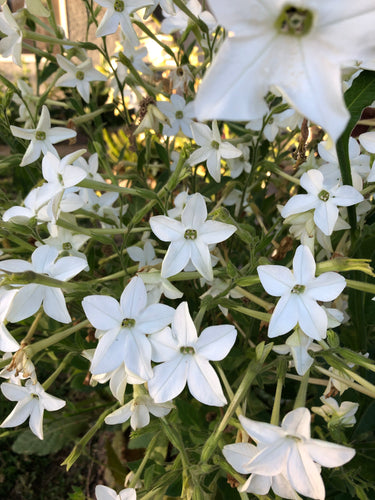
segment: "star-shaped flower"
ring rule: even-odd
[[[346,280],[336,272],[326,272],[315,278],[316,266],[313,255],[307,246],[302,245],[297,248],[293,261],[293,272],[284,266],[274,265],[262,265],[257,268],[260,280],[267,293],[273,296],[280,296],[281,298],[277,304],[270,321],[268,335],[271,338],[287,333],[298,324],[304,333],[313,339],[320,340],[326,337],[326,333],[328,321],[327,314],[317,301],[328,302],[337,298],[346,286]]]
[[[43,416],[44,410],[51,411],[56,411],[65,406],[66,402],[45,392],[42,386],[38,382],[34,384],[31,380],[27,380],[25,386],[22,386],[5,382],[1,384],[1,390],[5,397],[11,401],[17,401],[17,404],[11,413],[2,423],[0,427],[5,428],[14,427],[20,425],[29,417],[29,425],[31,430],[39,439],[43,439]]]
[[[45,156],[48,151],[58,157],[58,154],[53,144],[75,137],[77,133],[73,130],[67,128],[59,127],[51,128],[51,124],[50,115],[47,107],[43,104],[41,115],[36,129],[25,129],[15,126],[10,127],[13,135],[20,138],[31,141],[25,153],[20,166],[24,166],[36,161],[42,152]]]
[[[157,104],[159,110],[169,119],[170,125],[166,123],[163,124],[163,134],[170,136],[176,136],[180,130],[187,137],[192,138],[191,126],[194,115],[193,102],[186,103],[184,98],[176,94],[172,94],[170,98],[170,102],[166,101],[158,101]]]
[[[69,323],[71,319],[65,303],[64,295],[60,288],[40,284],[30,283],[31,284],[22,285],[17,294],[14,298],[10,309],[7,315],[7,319],[12,322],[17,322],[29,317],[36,313],[42,304],[46,314],[57,321],[64,323]],[[0,269],[9,273],[19,273],[30,271],[50,277],[62,281],[67,281],[83,270],[87,264],[87,260],[76,257],[63,257],[57,260],[59,252],[58,249],[47,245],[43,245],[35,250],[31,257],[31,263],[20,259],[13,259],[5,260],[0,262]]]
[[[82,306],[88,319],[97,330],[96,335],[99,340],[92,362],[90,370],[93,375],[109,372],[116,369],[124,362],[127,368],[136,375],[145,380],[150,379],[153,374],[151,366],[151,346],[148,335],[153,334],[166,327],[172,321],[174,309],[164,304],[152,304],[147,307],[147,293],[142,278],[134,277],[125,288],[119,302],[110,296],[98,295],[92,295],[84,298]]]
[[[150,218],[150,222],[151,228],[158,238],[164,241],[172,241],[163,260],[161,275],[166,278],[174,275],[183,270],[190,261],[200,274],[210,282],[213,278],[213,274],[209,249],[209,245],[218,243],[227,239],[236,231],[236,227],[232,225],[212,220],[207,220],[207,209],[203,196],[197,192],[189,198],[183,211],[181,217],[181,222],[166,216],[155,216]]]
[[[194,398],[205,404],[215,406],[222,406],[226,404],[226,399],[222,391],[219,378],[208,361],[220,361],[228,354],[236,339],[236,329],[231,325],[212,326],[203,330],[199,338],[196,329],[189,313],[187,302],[183,302],[177,307],[172,324],[172,329],[167,328],[151,336],[150,340],[152,345],[152,357],[153,361],[162,363],[154,368],[154,376],[148,383],[149,393],[156,403],[168,402],[181,393],[187,383],[190,391]]]
[[[311,439],[310,432],[310,412],[305,408],[298,408],[288,413],[284,418],[280,427],[271,424],[255,421],[242,416],[238,417],[244,429],[258,445],[258,453],[254,454],[253,450],[245,443],[225,446],[223,452],[228,461],[239,471],[268,477],[273,479],[278,475],[284,476],[289,484],[289,488],[307,497],[320,500],[325,500],[325,488],[320,473],[320,466],[332,468],[340,466],[352,459],[355,454],[355,449],[317,439]],[[296,498],[290,495],[283,498]]]
[[[209,4],[216,18],[229,34],[204,78],[196,98],[196,111],[198,120],[217,119],[245,121],[261,117],[267,113],[267,105],[263,98],[272,86],[276,86],[287,100],[303,115],[324,128],[336,143],[350,118],[342,95],[341,69],[351,60],[363,60],[375,44],[372,34],[375,21],[375,8],[373,0],[362,0],[359,4],[349,0],[319,2],[312,0],[302,0],[287,2],[283,0],[235,0],[231,2],[224,0],[210,0]]]
[[[139,9],[149,6],[153,4],[153,0],[96,0],[96,3],[107,9],[100,23],[96,32],[96,37],[102,37],[116,32],[119,25],[120,25],[123,32],[134,46],[139,46],[139,41],[131,22],[130,14]]]
[[[221,176],[221,158],[225,159],[236,158],[242,156],[242,151],[226,141],[222,141],[219,129],[215,120],[212,125],[212,131],[207,125],[199,123],[192,122],[191,127],[194,140],[200,147],[192,153],[187,162],[191,165],[195,165],[204,161],[207,161],[207,169],[216,182],[220,182]]]
[[[56,58],[59,65],[66,73],[59,78],[56,82],[56,86],[76,88],[78,92],[86,103],[89,103],[90,97],[90,82],[95,81],[106,81],[108,78],[93,67],[92,59],[88,58],[80,64],[76,65],[72,62],[57,53]]]
[[[299,194],[291,197],[281,211],[281,214],[284,218],[314,209],[314,221],[317,227],[327,236],[331,235],[333,231],[339,215],[338,206],[350,206],[359,203],[364,200],[363,196],[354,187],[347,185],[341,185],[335,182],[333,184],[326,180],[322,172],[318,170],[312,169],[302,175],[300,182],[302,187],[307,191],[307,194]]]

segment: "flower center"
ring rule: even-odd
[[[177,110],[179,111],[176,111],[175,115],[176,119],[182,119],[183,117],[183,112],[181,110]]]
[[[184,234],[184,238],[188,240],[195,240],[197,237],[197,231],[194,229],[186,229]]]
[[[62,246],[63,250],[71,250],[72,248],[72,246],[70,242],[64,242]]]
[[[288,433],[285,437],[294,441],[299,442],[303,441],[302,438],[299,437],[294,435],[288,435]]]
[[[291,291],[291,293],[298,294],[302,294],[305,290],[306,287],[304,285],[296,284]]]
[[[35,138],[42,141],[46,139],[46,133],[44,131],[38,130],[35,134]]]
[[[85,75],[83,71],[77,71],[76,74],[76,78],[81,81],[84,80]]]
[[[220,146],[219,142],[215,141],[214,139],[211,143],[211,147],[214,149],[218,150]]]
[[[92,209],[96,212],[98,212],[100,208],[100,205],[98,204],[96,204],[92,206]]]
[[[318,195],[319,199],[325,202],[329,200],[330,196],[329,192],[325,190],[322,190]]]
[[[122,327],[125,328],[131,328],[135,326],[136,322],[134,319],[130,318],[125,318],[122,322]]]
[[[124,1],[122,0],[116,0],[114,3],[114,10],[117,12],[123,12],[124,8]]]
[[[180,352],[185,355],[187,354],[191,355],[195,354],[195,351],[193,347],[189,346],[184,346],[180,347]]]
[[[284,7],[281,13],[277,19],[275,25],[276,30],[281,34],[283,34],[300,37],[308,34],[313,26],[314,16],[313,12],[307,9],[306,9],[288,4],[284,6]]]

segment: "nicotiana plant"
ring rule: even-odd
[[[375,80],[374,1],[287,0],[76,0],[75,7],[87,24],[77,38],[61,28],[53,0],[30,0],[17,10],[0,1],[0,63],[18,67],[21,76],[13,79],[0,71],[0,328],[1,447],[13,454],[42,455],[66,454],[62,465],[74,476],[73,464],[91,460],[88,479],[61,493],[61,498],[222,500],[254,498],[373,499],[373,482],[375,398],[374,365],[374,278]],[[14,481],[5,469],[2,496],[14,497]],[[24,69],[25,53],[36,61],[30,73]],[[49,491],[39,491],[34,498],[49,496]]]

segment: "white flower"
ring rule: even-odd
[[[38,195],[40,191],[41,187],[38,187],[31,190],[24,200],[24,206],[14,206],[4,212],[3,219],[5,222],[9,221],[14,222],[18,224],[27,224],[30,219],[37,216],[39,210],[43,204],[43,200],[39,200]]]
[[[11,307],[16,294],[17,294],[17,290],[11,289],[6,289],[5,287],[1,287],[0,290],[0,351],[7,352],[13,352],[17,351],[20,347],[18,343],[9,332],[4,323],[6,321],[8,313]]]
[[[249,147],[245,144],[238,144],[236,148],[242,152],[241,156],[232,159],[228,159],[227,163],[230,170],[230,176],[234,179],[240,176],[242,172],[250,173],[252,166],[249,161],[250,155],[250,151]]]
[[[151,397],[147,394],[137,395],[137,396],[125,405],[108,415],[105,419],[105,424],[113,425],[123,423],[130,418],[130,424],[132,429],[135,430],[147,426],[150,421],[150,413],[155,416],[160,418],[165,416],[175,407],[171,402],[155,403]]]
[[[167,279],[162,277],[160,272],[155,269],[152,269],[148,272],[140,273],[138,274],[142,279],[146,287],[147,292],[148,304],[150,304],[159,302],[161,295],[164,294],[164,296],[170,299],[175,299],[183,297],[183,293],[179,290]]]
[[[162,259],[156,257],[155,251],[151,241],[147,239],[144,244],[144,250],[136,246],[128,247],[127,252],[130,258],[134,261],[139,263],[138,270],[146,266],[154,266],[162,262]]]
[[[364,200],[363,196],[352,186],[335,184],[330,184],[319,170],[312,169],[302,175],[300,182],[302,187],[306,190],[308,194],[298,194],[289,199],[287,203],[283,208],[280,215],[285,218],[291,215],[302,213],[314,209],[314,221],[317,227],[327,236],[331,235],[333,231],[339,215],[338,206],[350,206],[359,203]]]
[[[158,238],[164,241],[172,241],[163,260],[161,275],[166,278],[174,275],[183,270],[190,260],[197,271],[210,282],[213,278],[213,274],[209,249],[209,245],[218,243],[225,240],[231,236],[236,230],[235,226],[212,220],[207,220],[207,209],[203,196],[197,193],[189,198],[183,211],[181,217],[181,222],[166,216],[155,216],[150,218],[150,225],[152,230]]]
[[[180,9],[175,7],[175,12],[173,13],[166,11],[163,12],[165,18],[161,25],[161,32],[169,34],[178,31],[182,31],[186,29],[191,21],[190,17],[186,14]],[[213,31],[217,25],[217,23],[215,19],[210,12],[206,11],[202,11],[202,6],[198,0],[189,0],[186,4],[187,9],[193,14],[204,22],[208,27],[210,31]]]
[[[293,261],[293,272],[284,266],[274,265],[262,265],[257,268],[260,280],[267,293],[273,296],[280,296],[281,298],[277,304],[270,321],[268,334],[270,338],[285,334],[298,324],[304,333],[313,339],[320,340],[326,337],[328,319],[325,311],[316,301],[327,302],[336,299],[346,286],[346,281],[342,276],[334,272],[323,273],[319,277],[315,277],[316,265],[312,254],[308,247],[302,245],[297,248]]]
[[[24,80],[20,79],[17,81],[17,85],[21,92],[22,99],[15,93],[13,97],[14,102],[18,105],[19,118],[15,121],[20,122],[24,122],[25,129],[33,125],[32,117],[36,115],[36,102],[33,100],[34,94],[32,87],[27,84]]]
[[[194,140],[200,147],[191,154],[187,162],[191,165],[195,165],[204,161],[207,161],[207,169],[216,182],[220,182],[221,176],[221,160],[222,158],[226,159],[239,157],[242,155],[242,151],[238,149],[227,141],[222,141],[216,120],[212,124],[212,131],[207,125],[199,123],[192,122],[191,127]]]
[[[87,161],[83,156],[78,157],[73,164],[80,167],[87,172],[86,178],[90,180],[94,180],[95,181],[104,183],[105,182],[102,176],[98,173],[99,163],[98,158],[98,154],[94,152]]]
[[[254,421],[243,416],[238,417],[244,429],[258,445],[258,453],[254,455],[253,450],[250,450],[242,444],[225,446],[223,452],[232,465],[244,472],[273,478],[280,474],[286,478],[291,489],[307,497],[320,500],[325,500],[325,488],[320,473],[320,466],[332,468],[340,466],[352,459],[355,454],[355,450],[341,445],[316,439],[310,439],[310,423],[311,417],[309,411],[305,408],[298,408],[288,413],[284,418],[280,427],[271,424]],[[296,498],[290,495],[285,498]]]
[[[123,361],[129,370],[142,379],[147,380],[152,377],[151,358],[151,345],[148,336],[166,327],[171,322],[174,311],[171,307],[163,304],[152,304],[147,307],[147,293],[141,277],[134,277],[125,288],[120,299],[120,304],[112,297],[101,295],[93,295],[84,298],[82,305],[88,319],[97,330],[96,335],[99,340],[92,362],[90,370],[93,375],[109,372],[116,369]]]
[[[276,86],[289,103],[303,115],[324,128],[336,142],[346,126],[349,116],[342,94],[341,69],[351,60],[363,60],[374,46],[372,34],[375,21],[375,8],[373,0],[363,0],[359,3],[354,3],[350,0],[341,0],[339,6],[330,2],[318,2],[314,0],[300,0],[293,2],[278,0],[263,2],[256,0],[217,0],[209,2],[214,15],[229,34],[204,78],[196,99],[197,119],[202,120],[211,119],[238,120],[242,121],[263,117],[267,112],[267,106],[263,98],[272,86]],[[287,63],[284,57],[288,54]]]
[[[136,500],[136,490],[133,488],[126,488],[122,490],[118,494],[112,489],[106,486],[101,485],[97,485],[95,490],[96,500]]]
[[[279,354],[291,354],[293,358],[293,362],[296,370],[299,375],[303,376],[311,366],[314,360],[308,353],[309,349],[316,351],[322,349],[318,344],[313,343],[313,339],[305,334],[300,328],[296,328],[293,334],[289,336],[284,345],[277,345],[273,347],[273,350]]]
[[[45,156],[49,151],[58,157],[58,154],[53,144],[72,138],[76,136],[76,131],[67,128],[59,127],[51,128],[50,114],[47,107],[43,104],[41,115],[36,129],[24,129],[19,127],[13,126],[10,127],[13,135],[20,138],[31,141],[25,153],[20,166],[24,166],[34,162],[39,158],[42,152]]]
[[[119,219],[120,207],[112,207],[119,197],[119,193],[113,192],[108,192],[104,193],[99,196],[93,189],[81,188],[79,193],[84,204],[83,208],[88,211],[94,212],[99,217],[104,218],[106,222],[101,221],[102,227],[109,227],[115,225],[119,225],[120,221]],[[128,206],[126,205],[122,207],[122,213],[124,214]],[[109,223],[112,219],[113,223]]]
[[[52,318],[63,323],[69,323],[71,319],[66,306],[63,293],[60,288],[44,285],[31,283],[21,286],[13,300],[10,310],[7,315],[7,319],[12,322],[17,322],[29,317],[36,313],[42,304],[46,314]],[[46,245],[38,248],[34,251],[31,257],[31,263],[18,259],[5,260],[0,262],[0,269],[9,273],[21,273],[29,271],[48,276],[61,281],[67,281],[83,270],[87,264],[86,260],[76,257],[65,257],[58,259],[58,249]]]
[[[39,439],[43,439],[43,416],[44,410],[51,411],[56,411],[65,406],[66,402],[45,392],[43,388],[38,382],[33,384],[31,380],[27,380],[25,386],[18,385],[5,382],[1,384],[1,390],[6,398],[12,401],[17,401],[17,404],[11,413],[2,423],[0,427],[5,428],[14,427],[20,425],[29,417],[29,425],[31,430]]]
[[[163,134],[170,136],[176,136],[180,130],[187,137],[192,138],[191,126],[194,115],[194,107],[193,102],[186,103],[184,98],[176,94],[172,94],[170,98],[170,102],[166,101],[158,101],[157,104],[158,109],[169,119],[170,125],[166,123],[163,124]]]
[[[136,46],[140,43],[131,22],[130,14],[137,10],[150,5],[153,4],[153,0],[95,0],[98,4],[107,9],[100,23],[96,32],[96,37],[102,37],[116,32],[119,25],[120,25],[123,32],[133,45]]]
[[[66,257],[67,254],[71,255],[87,260],[86,255],[78,250],[91,238],[89,236],[82,234],[75,234],[70,231],[66,229],[51,223],[48,224],[48,229],[50,236],[43,240],[43,244],[48,245],[54,247],[58,249],[59,253],[63,253]],[[37,247],[42,246],[42,243],[37,241],[36,244]],[[88,268],[84,270],[88,270]]]
[[[145,9],[144,19],[145,19],[151,15],[157,7],[159,5],[166,13],[170,15],[174,15],[175,11],[175,8],[173,0],[153,0],[154,4],[150,6]]]
[[[208,361],[220,361],[228,354],[236,339],[236,329],[231,325],[212,326],[203,330],[199,338],[193,322],[190,316],[187,303],[183,302],[177,307],[172,324],[172,329],[166,328],[150,337],[152,348],[152,357],[153,361],[162,363],[154,368],[154,376],[148,383],[149,393],[156,403],[168,402],[181,393],[187,382],[189,390],[195,399],[205,404],[215,406],[222,406],[226,404],[226,399],[223,393],[218,376]]]
[[[332,426],[352,427],[356,422],[355,414],[359,408],[359,404],[354,402],[346,401],[342,402],[340,406],[334,398],[330,397],[326,397],[322,396],[320,399],[323,404],[321,407],[312,407],[311,410],[315,413],[319,415]]]
[[[188,195],[188,191],[181,191],[175,198],[173,203],[175,208],[170,209],[167,211],[167,215],[172,218],[177,219],[179,219],[186,205],[187,201],[192,195]],[[178,161],[180,155],[176,152],[178,156],[177,155],[177,159]]]
[[[90,82],[95,81],[106,81],[107,77],[95,69],[93,67],[92,59],[88,58],[80,64],[76,65],[59,54],[57,54],[56,58],[59,65],[66,73],[57,80],[55,85],[61,87],[69,87],[76,88],[78,92],[86,103],[89,103],[90,99]]]
[[[0,14],[0,30],[5,36],[0,41],[0,54],[5,57],[12,55],[13,62],[22,68],[21,54],[22,50],[22,32],[8,6],[3,4]]]

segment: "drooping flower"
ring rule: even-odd
[[[319,415],[332,427],[340,426],[341,427],[352,427],[356,422],[355,414],[359,408],[359,404],[349,401],[343,401],[340,406],[335,399],[331,397],[324,397],[323,395],[320,399],[323,404],[321,407],[312,407],[311,410],[315,413]]]
[[[53,144],[75,137],[77,133],[74,130],[62,127],[55,127],[51,128],[51,124],[50,115],[47,107],[43,104],[41,115],[36,129],[25,129],[15,126],[10,127],[13,135],[20,138],[31,141],[25,153],[20,166],[24,166],[36,161],[42,152],[45,156],[48,151],[58,157],[58,154]]]
[[[316,301],[328,302],[337,298],[346,286],[346,280],[336,272],[326,272],[315,278],[316,265],[312,254],[308,247],[302,245],[297,248],[293,261],[293,272],[284,266],[274,265],[262,265],[257,268],[260,280],[268,294],[281,297],[272,315],[269,326],[268,334],[270,338],[285,334],[298,324],[304,333],[315,340],[320,340],[326,337],[326,333],[328,322],[327,313]]]
[[[158,238],[164,241],[170,241],[171,243],[163,260],[161,275],[166,278],[175,274],[183,270],[190,261],[200,274],[210,282],[213,278],[213,274],[209,249],[209,245],[218,243],[225,240],[231,236],[236,230],[235,226],[212,220],[207,220],[207,209],[203,196],[197,193],[189,198],[183,211],[181,217],[181,222],[166,216],[154,216],[150,218],[150,222],[151,228]]]
[[[59,78],[56,82],[56,86],[76,88],[78,92],[86,103],[89,103],[90,99],[90,82],[97,81],[106,81],[108,78],[93,67],[93,63],[91,58],[89,58],[77,65],[59,54],[57,54],[56,58],[59,65],[66,73]]]
[[[324,128],[336,142],[348,122],[349,114],[344,103],[341,79],[341,68],[347,65],[349,60],[363,60],[374,46],[372,35],[375,18],[375,7],[372,0],[365,0],[355,4],[350,0],[342,0],[338,2],[317,2],[313,0],[301,0],[289,2],[278,0],[260,2],[256,0],[235,0],[231,2],[224,0],[211,0],[209,4],[216,18],[229,34],[204,78],[196,97],[196,111],[198,120],[217,119],[245,121],[263,117],[267,111],[267,105],[263,98],[272,86],[276,87],[291,105],[303,115]]]
[[[65,406],[66,402],[45,392],[45,391],[39,382],[34,384],[31,380],[27,380],[25,386],[5,382],[1,384],[1,390],[5,397],[11,401],[17,401],[16,406],[7,418],[2,423],[0,427],[5,428],[14,427],[20,425],[29,417],[29,425],[31,430],[39,439],[43,439],[43,416],[44,410],[51,411],[56,411]]]
[[[150,379],[153,374],[151,366],[151,346],[148,335],[153,334],[166,327],[172,321],[174,309],[164,304],[155,304],[147,305],[147,293],[141,277],[134,277],[125,288],[120,299],[120,303],[112,297],[103,295],[92,295],[84,298],[82,306],[88,319],[97,330],[96,335],[99,340],[92,362],[90,370],[93,375],[109,372],[116,369],[124,362],[127,368],[136,375],[145,380]]]
[[[302,187],[307,191],[307,194],[298,194],[291,197],[281,211],[281,215],[285,218],[291,215],[302,213],[314,209],[314,221],[317,227],[327,236],[331,235],[333,231],[339,215],[338,206],[352,206],[364,200],[363,196],[354,187],[347,185],[340,185],[338,182],[330,183],[319,170],[312,169],[302,175],[300,182]]]
[[[298,408],[285,415],[280,427],[271,424],[255,421],[240,415],[240,421],[244,429],[258,445],[258,453],[254,454],[254,450],[244,446],[246,443],[225,446],[223,452],[229,462],[238,470],[245,473],[266,476],[273,479],[279,475],[285,478],[289,484],[289,488],[307,497],[320,500],[325,500],[325,488],[320,473],[320,466],[332,468],[340,466],[352,459],[355,454],[355,450],[348,447],[317,439],[312,439],[310,435],[310,412],[305,408]],[[296,498],[291,495],[284,498]]]
[[[167,328],[149,337],[152,345],[152,360],[161,363],[154,368],[154,376],[148,383],[149,393],[156,403],[168,402],[181,393],[187,383],[190,391],[194,398],[205,404],[215,406],[222,406],[226,404],[226,399],[223,393],[218,376],[208,361],[220,361],[228,354],[236,339],[236,329],[231,325],[222,325],[209,327],[203,330],[198,339],[196,329],[189,313],[187,302],[183,302],[177,307],[172,324],[172,329]]]
[[[63,293],[61,289],[56,287],[32,283],[16,286],[19,290],[14,298],[10,309],[7,315],[7,319],[12,322],[17,322],[29,317],[36,313],[42,304],[46,314],[52,318],[63,323],[69,323],[71,318],[67,309]],[[13,259],[5,260],[0,262],[0,269],[9,273],[22,273],[28,271],[32,271],[62,281],[67,281],[83,270],[87,264],[87,260],[76,257],[63,257],[58,259],[59,250],[56,248],[45,245],[36,249],[31,256],[31,263],[20,259]]]

